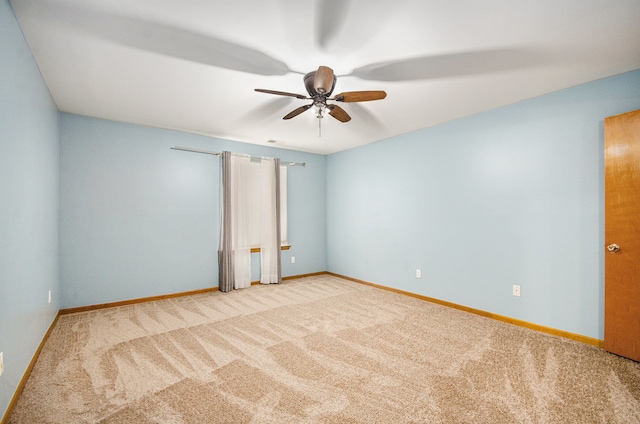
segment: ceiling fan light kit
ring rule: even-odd
[[[319,129],[320,127],[320,121],[326,113],[341,122],[346,123],[352,119],[347,112],[339,106],[334,104],[328,104],[327,101],[347,102],[361,102],[377,100],[383,100],[386,96],[386,92],[382,91],[364,91],[344,92],[339,94],[332,98],[331,95],[335,87],[337,79],[332,69],[326,66],[320,66],[317,70],[307,73],[303,78],[304,84],[309,96],[293,93],[263,89],[255,89],[255,91],[275,95],[294,97],[300,99],[312,100],[311,104],[302,106],[295,109],[283,117],[284,121],[299,115],[313,107],[314,114],[319,121]]]

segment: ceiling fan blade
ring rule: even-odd
[[[546,62],[549,58],[541,56],[539,52],[531,49],[493,49],[425,56],[393,61],[375,63],[354,69],[350,75],[366,80],[387,81],[406,81],[456,77],[501,71],[526,67]]]
[[[344,109],[336,105],[327,105],[327,108],[330,110],[329,115],[342,122],[347,122],[351,120],[351,118]]]
[[[315,74],[314,83],[314,90],[320,94],[326,94],[330,92],[333,86],[334,80],[334,73],[332,69],[326,66],[320,66]]]
[[[386,91],[355,91],[353,92],[346,92],[338,94],[334,97],[334,100],[344,102],[361,102],[379,100],[386,98]]]
[[[348,10],[351,6],[352,0],[325,0],[317,3],[316,15],[316,36],[319,46],[325,51],[329,45],[347,22]]]
[[[299,115],[300,114],[304,112],[313,106],[313,104],[308,104],[310,105],[305,105],[298,108],[297,108],[288,114],[283,117],[284,120],[287,120]]]
[[[294,97],[300,99],[306,99],[309,97],[304,96],[304,95],[286,92],[278,91],[263,89],[253,89],[257,92],[285,96]]]
[[[72,6],[70,2],[44,2],[38,5],[39,12],[47,19],[82,32],[88,36],[95,36],[106,41],[165,56],[237,71],[261,75],[283,75],[292,72],[285,63],[253,48],[231,42],[196,31],[190,31],[177,26],[168,25],[149,19],[140,19],[135,17],[97,10],[92,10],[90,6],[84,7],[81,2],[75,2],[80,6]]]
[[[394,21],[394,16],[399,15],[401,10],[406,10],[406,7],[389,7],[389,2],[385,0],[320,0],[313,2],[317,5],[312,15],[315,19],[313,23],[316,44],[322,51],[338,57],[346,56],[358,51],[385,27],[386,23]]]

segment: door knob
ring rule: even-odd
[[[620,246],[614,243],[615,244],[611,244],[606,248],[610,251],[608,252],[614,253],[619,251],[620,250]]]

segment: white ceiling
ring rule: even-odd
[[[640,68],[640,0],[392,0],[10,0],[53,98],[61,111],[315,153],[327,154],[369,143],[575,85]],[[318,120],[309,112],[286,121],[281,117],[309,101],[254,92],[258,88],[306,94],[301,76],[321,65],[332,67],[338,77],[334,93],[361,90],[386,90],[387,98],[381,101],[340,104],[353,118],[346,124],[326,116],[322,121],[322,138],[318,134]]]

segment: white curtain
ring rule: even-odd
[[[263,158],[256,162],[246,155],[223,152],[223,215],[221,235],[220,262],[220,289],[223,291],[251,287],[251,248],[260,247],[261,276],[259,281],[263,284],[281,283],[281,215],[280,206],[281,172],[279,159]]]
[[[251,229],[249,225],[251,208],[250,209],[252,177],[251,160],[249,155],[231,154],[231,210],[233,263],[234,273],[234,289],[238,289],[250,287],[251,283],[251,240],[250,233]]]
[[[260,174],[261,188],[260,193],[262,197],[260,203],[261,207],[260,222],[260,247],[261,273],[260,284],[266,284],[279,283],[280,279],[278,270],[279,266],[280,249],[279,234],[279,227],[277,219],[277,211],[278,203],[276,197],[277,193],[276,188],[276,169],[279,173],[279,163],[276,168],[276,160],[269,158],[261,158],[259,173]]]

